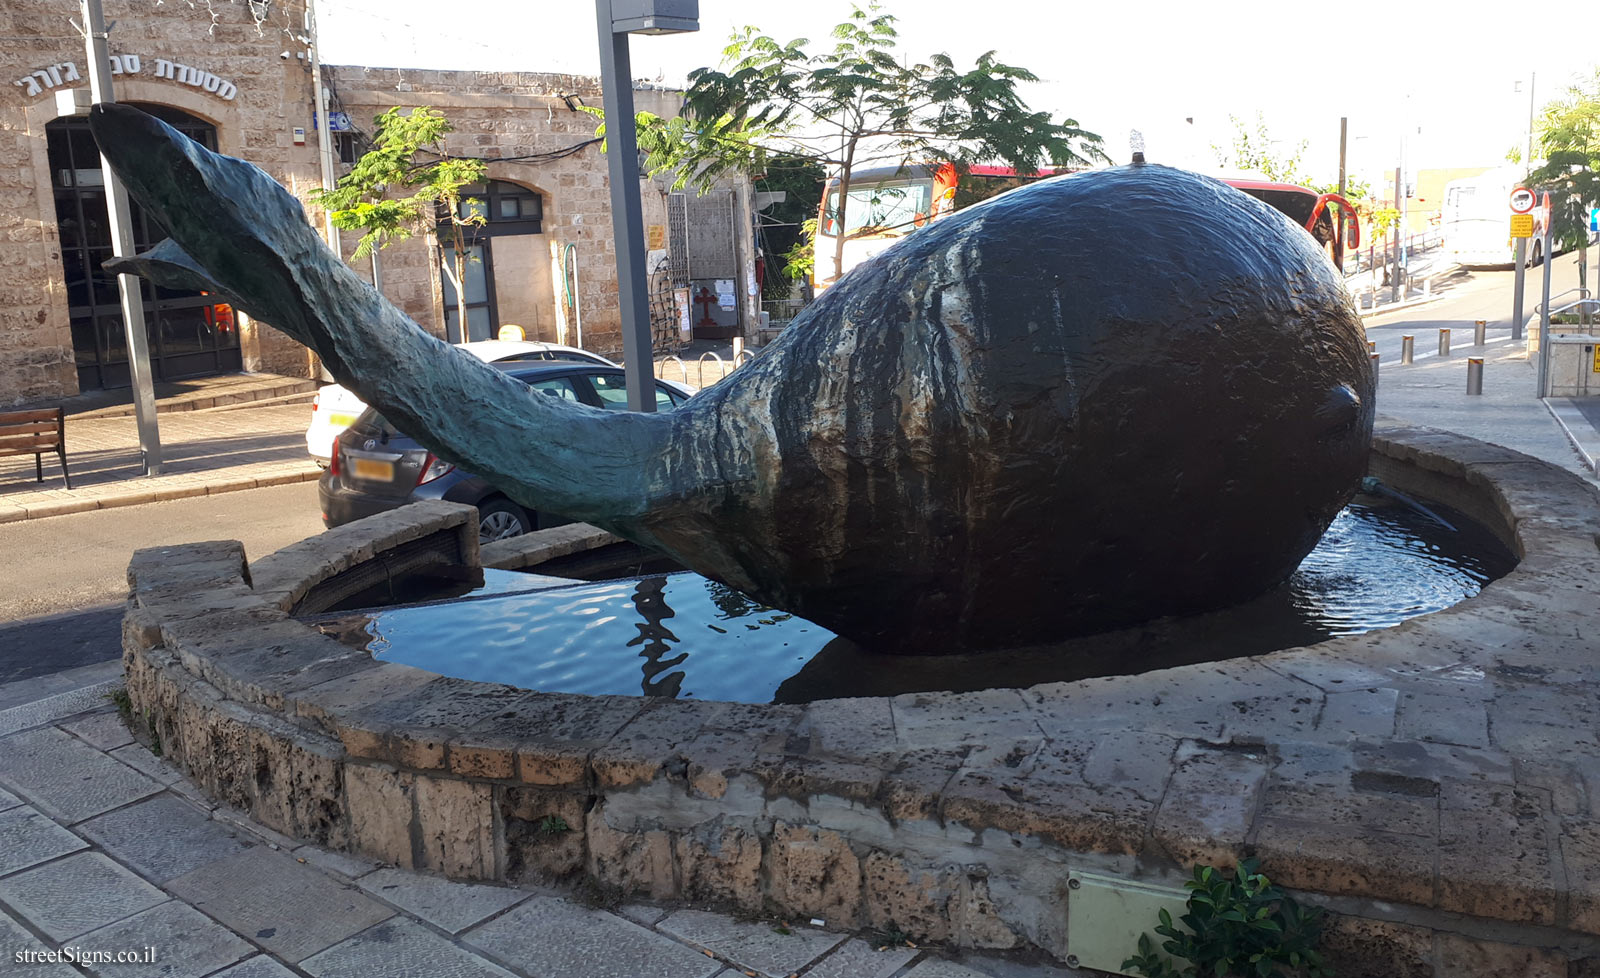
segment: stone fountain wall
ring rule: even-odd
[[[1458,606],[1391,629],[1251,658],[1024,689],[762,705],[550,694],[449,678],[370,658],[292,619],[392,574],[475,571],[479,563],[470,508],[427,503],[338,529],[247,565],[237,542],[198,544],[136,553],[124,634],[129,693],[141,724],[204,790],[285,834],[456,878],[516,882],[584,879],[619,894],[823,919],[836,929],[888,928],[967,947],[1035,947],[1067,956],[1067,873],[1082,870],[1175,884],[1194,862],[1222,864],[1253,854],[1275,880],[1337,911],[1326,945],[1341,974],[1421,975],[1590,974],[1600,960],[1600,495],[1573,475],[1511,451],[1432,430],[1384,426],[1376,437],[1371,469],[1395,487],[1453,505],[1493,526],[1523,559],[1515,571]],[[580,525],[485,549],[483,563],[522,567],[612,538]]]

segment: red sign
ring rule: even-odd
[[[1521,214],[1531,213],[1535,205],[1535,194],[1528,188],[1519,186],[1513,190],[1510,196],[1510,205],[1512,213]]]

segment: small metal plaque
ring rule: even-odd
[[[1121,970],[1121,963],[1134,954],[1141,934],[1149,933],[1157,948],[1163,940],[1153,932],[1159,921],[1159,910],[1165,907],[1176,921],[1186,911],[1187,891],[1181,888],[1145,883],[1077,871],[1069,877],[1067,929],[1067,950],[1072,967],[1095,969],[1121,975],[1135,974]]]

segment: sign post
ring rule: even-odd
[[[128,353],[128,361],[143,469],[146,476],[161,475],[162,457],[140,280],[132,274],[119,274],[117,278]],[[101,0],[81,0],[92,103],[110,103],[115,101],[110,78],[110,63]],[[135,253],[129,200],[123,183],[102,155],[101,165],[106,191],[107,215],[113,253],[117,257],[130,257]]]
[[[1512,329],[1511,338],[1515,341],[1523,339],[1525,281],[1525,268],[1527,241],[1532,234],[1532,212],[1535,196],[1528,188],[1519,186],[1510,194],[1511,220],[1511,235],[1514,241],[1514,287]]]
[[[1539,333],[1539,354],[1537,384],[1537,397],[1544,398],[1547,394],[1547,386],[1550,354],[1549,337],[1551,275],[1554,263],[1551,252],[1552,231],[1550,195],[1547,191],[1544,195],[1543,259],[1542,294]]]

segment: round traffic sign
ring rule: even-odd
[[[1510,206],[1513,213],[1520,214],[1532,213],[1536,200],[1535,194],[1528,188],[1520,186],[1513,190],[1510,196]]]

